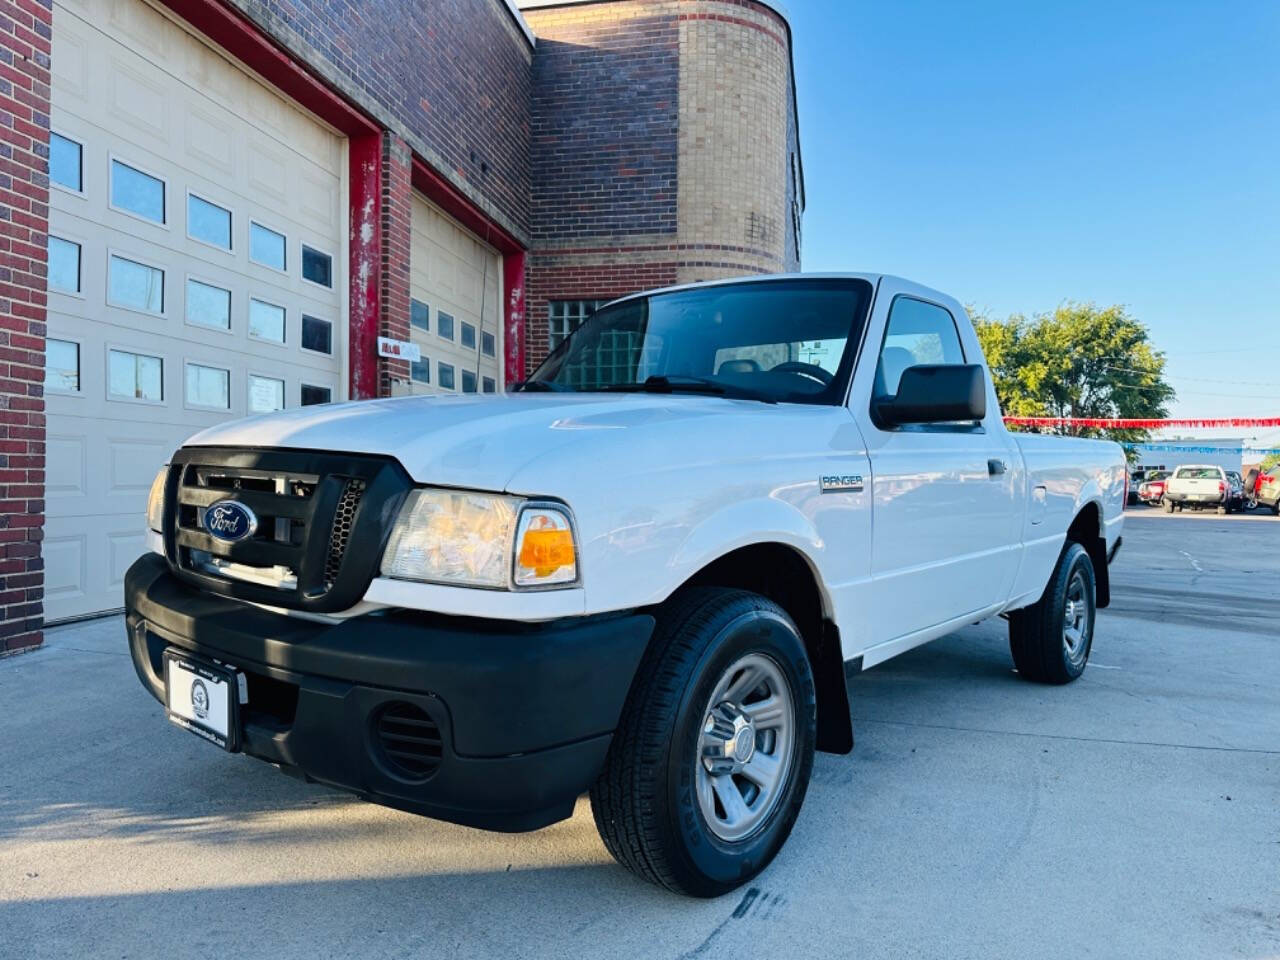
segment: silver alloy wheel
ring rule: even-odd
[[[1089,629],[1089,613],[1085,579],[1081,570],[1076,570],[1072,575],[1067,588],[1064,607],[1063,642],[1067,656],[1072,663],[1080,663],[1086,652]]]
[[[784,791],[795,750],[795,725],[792,690],[780,666],[766,654],[754,653],[740,658],[722,674],[706,707],[696,763],[696,784],[699,807],[709,828],[720,839],[729,842],[743,841],[757,831],[774,811]]]

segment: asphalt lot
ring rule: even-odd
[[[788,846],[751,889],[711,902],[686,900],[647,886],[612,864],[596,836],[585,799],[571,820],[529,836],[494,835],[399,814],[286,778],[262,763],[222,753],[169,724],[133,675],[118,617],[50,631],[45,650],[0,661],[0,957],[597,957],[1280,957],[1280,520],[1271,516],[1170,516],[1140,508],[1132,511],[1114,571],[1116,603],[1100,617],[1091,667],[1067,688],[1032,687],[1012,674],[1002,620],[975,626],[850,679],[857,746],[851,757],[819,756],[807,802]]]

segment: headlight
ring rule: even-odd
[[[412,491],[401,508],[382,559],[381,574],[389,577],[454,585],[499,589],[569,585],[577,580],[576,550],[570,519],[563,509],[509,496],[463,491],[419,489]]]
[[[149,529],[158,533],[163,532],[164,494],[169,465],[165,464],[156,475],[150,490],[147,507],[147,521]]]

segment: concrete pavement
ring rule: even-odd
[[[52,630],[44,650],[0,663],[0,957],[652,957],[1280,957],[1280,522],[1271,516],[1195,517],[1132,511],[1115,573],[1116,603],[1100,616],[1092,664],[1081,681],[1062,689],[1031,686],[1012,673],[1002,621],[975,626],[850,679],[857,746],[851,757],[819,756],[806,804],[788,846],[751,888],[710,903],[686,900],[647,886],[614,865],[597,839],[585,799],[571,820],[527,836],[489,834],[386,810],[286,778],[261,762],[222,753],[169,724],[133,675],[118,617]]]

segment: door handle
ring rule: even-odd
[[[1003,459],[993,458],[987,461],[989,476],[997,476],[1002,475],[1006,472],[1007,464]]]

